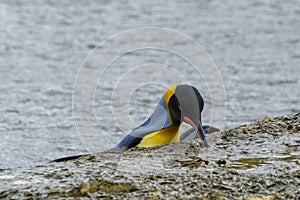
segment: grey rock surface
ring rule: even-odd
[[[137,148],[124,151],[120,153],[106,152],[83,157],[72,161],[40,165],[23,168],[1,170],[0,175],[1,184],[0,189],[0,198],[7,199],[58,198],[72,199],[77,197],[115,199],[192,199],[196,198],[207,199],[300,199],[300,113],[290,115],[264,118],[248,125],[244,125],[211,134],[207,136],[210,147],[206,148],[202,147],[201,139],[188,142],[180,142],[154,148]]]

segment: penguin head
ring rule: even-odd
[[[168,109],[171,120],[173,125],[179,125],[183,122],[188,124],[195,129],[195,130],[203,141],[204,142],[204,146],[208,146],[205,136],[205,132],[202,125],[201,116],[201,112],[203,111],[204,103],[203,99],[199,92],[195,87],[188,85],[177,85],[176,87],[172,87],[167,90],[166,95],[170,89],[173,92],[167,104]]]

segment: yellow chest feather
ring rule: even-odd
[[[170,126],[170,127],[165,129],[154,132],[144,137],[138,146],[141,147],[150,147],[159,146],[167,144],[171,142],[179,142],[180,138],[180,126]]]

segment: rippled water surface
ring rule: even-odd
[[[251,122],[265,116],[292,113],[300,110],[300,78],[300,29],[300,5],[298,1],[234,1],[226,2],[202,0],[198,1],[87,1],[15,1],[1,0],[0,5],[0,136],[0,168],[7,168],[45,162],[58,157],[88,152],[76,132],[72,110],[72,98],[73,86],[78,69],[90,51],[100,42],[111,36],[128,29],[150,26],[169,28],[187,35],[199,42],[208,52],[219,68],[225,85],[226,93],[226,118],[224,128]],[[209,114],[210,102],[208,91],[198,74],[191,73],[189,64],[177,56],[158,50],[141,50],[125,55],[112,64],[106,75],[104,90],[96,89],[96,114],[103,132],[111,143],[117,142],[123,133],[114,125],[110,123],[111,117],[107,113],[110,97],[119,77],[130,67],[152,62],[156,62],[173,67],[195,84],[203,95],[207,106],[204,112]],[[131,118],[138,123],[142,122],[152,111],[165,89],[156,83],[137,89],[130,99],[130,110]],[[105,141],[97,141],[99,147],[107,145]],[[163,78],[165,74],[157,74],[158,79]]]

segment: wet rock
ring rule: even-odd
[[[80,186],[70,191],[69,194],[72,197],[77,197],[86,196],[93,193],[98,192],[111,193],[130,192],[137,190],[136,186],[133,185],[129,183],[118,183],[103,181],[93,181],[91,182],[86,182],[84,183]]]
[[[218,160],[216,163],[220,166],[225,166],[226,164],[226,160]]]
[[[239,198],[254,199],[296,199],[300,197],[300,162],[300,144],[300,136],[298,128],[300,124],[299,113],[293,115],[265,118],[250,124],[210,134],[206,137],[211,147],[203,148],[201,139],[196,139],[190,142],[173,143],[161,147],[151,148],[136,148],[119,153],[107,152],[100,153],[61,163],[54,163],[23,168],[0,170],[0,198],[7,199],[41,199],[45,198],[54,199],[60,198],[69,199],[85,197],[96,199],[100,198],[111,199],[192,199],[196,198],[205,199],[235,199]]]
[[[262,195],[250,195],[246,198],[249,200],[274,200],[275,198],[275,196],[271,195],[266,196]]]

